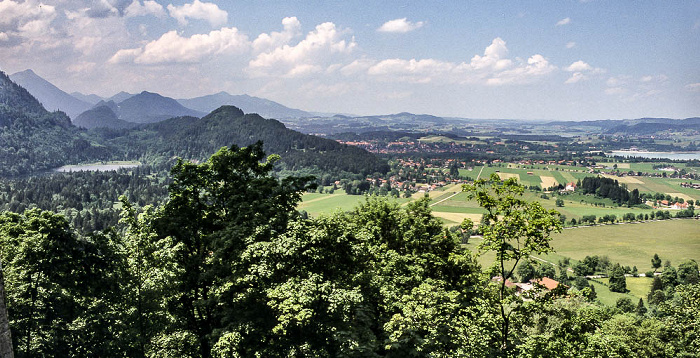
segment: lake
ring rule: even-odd
[[[696,159],[700,160],[700,152],[657,152],[635,151],[613,151],[608,155],[615,156],[631,157],[650,158],[661,158],[675,160],[689,160]]]
[[[112,163],[108,164],[95,164],[73,165],[68,165],[53,169],[53,171],[58,172],[67,172],[90,171],[115,171],[119,169],[125,169],[138,167],[141,164],[137,163],[126,163],[122,164],[118,163]]]

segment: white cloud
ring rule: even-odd
[[[387,81],[395,81],[413,83],[427,83],[431,82],[444,83],[474,83],[490,85],[500,85],[524,83],[529,83],[556,70],[556,66],[551,65],[544,57],[538,54],[532,56],[526,61],[519,59],[513,60],[506,58],[508,51],[505,42],[500,38],[496,38],[485,50],[483,56],[475,55],[470,62],[455,63],[432,59],[412,60],[396,59],[389,59],[381,61],[371,66],[367,71],[369,75],[382,78]]]
[[[355,60],[351,63],[340,68],[340,73],[346,76],[350,76],[358,74],[366,71],[377,62],[372,60],[366,59],[358,59],[360,60]]]
[[[581,60],[578,60],[564,69],[569,72],[573,72],[572,76],[565,81],[566,84],[572,84],[577,83],[581,81],[588,80],[588,76],[584,75],[584,73],[591,75],[593,75],[605,73],[605,70],[600,68],[596,68],[585,62]]]
[[[505,41],[499,37],[494,39],[490,45],[484,50],[484,56],[475,55],[471,60],[470,65],[472,69],[483,69],[490,68],[496,70],[502,70],[512,65],[512,61],[508,59],[504,59],[503,57],[507,56],[508,52]]]
[[[119,63],[125,63],[132,62],[143,52],[142,48],[134,48],[132,49],[122,49],[117,51],[108,61],[108,63],[116,64]]]
[[[580,60],[573,63],[565,69],[570,72],[577,72],[594,70],[592,69],[594,68],[587,63],[583,61]]]
[[[571,19],[568,17],[565,18],[560,20],[556,23],[556,26],[560,26],[567,25],[571,23]]]
[[[170,31],[164,34],[158,39],[150,42],[141,48],[119,50],[108,62],[112,63],[132,62],[143,64],[176,63],[196,63],[217,55],[246,52],[251,45],[246,35],[242,34],[235,28],[224,28],[205,34],[197,34],[190,37],[182,37],[175,31]]]
[[[9,40],[9,36],[18,36],[39,41],[44,41],[46,36],[51,32],[51,24],[56,18],[57,14],[54,6],[48,5],[31,0],[23,2],[17,2],[10,0],[4,0],[0,2],[0,32],[4,33]]]
[[[696,92],[700,92],[700,83],[690,83],[692,84],[688,84],[684,87],[689,91]]]
[[[548,60],[541,55],[537,54],[529,57],[526,64],[521,64],[511,69],[499,73],[495,73],[491,78],[487,79],[487,85],[517,84],[533,82],[536,79],[556,71],[557,67],[549,63]]]
[[[576,43],[572,41],[571,42],[567,42],[565,46],[568,49],[574,48],[576,45]]]
[[[4,32],[0,32],[0,41],[7,41],[9,40],[9,36]]]
[[[295,76],[309,72],[297,70],[301,68],[308,68],[312,66],[330,65],[329,60],[335,55],[349,54],[357,46],[353,38],[348,41],[344,39],[345,31],[339,30],[331,21],[316,26],[314,30],[308,33],[305,38],[295,45],[286,44],[259,54],[249,62],[247,71],[252,77],[286,75]]]
[[[301,25],[299,21],[296,17],[287,17],[282,20],[283,28],[283,32],[271,32],[270,34],[264,33],[260,34],[253,42],[253,48],[256,53],[267,51],[287,44],[294,38],[301,35]]]
[[[143,16],[152,15],[158,17],[164,17],[166,14],[165,10],[163,6],[152,0],[146,0],[142,4],[140,0],[134,0],[125,10],[125,16],[130,17]]]
[[[188,19],[204,20],[210,23],[214,27],[223,26],[228,20],[228,13],[225,11],[220,9],[216,4],[212,3],[202,2],[198,0],[194,0],[194,2],[190,4],[185,4],[181,6],[175,6],[170,3],[167,7],[171,17],[175,18],[179,24],[184,25],[188,23]]]
[[[579,81],[587,79],[581,72],[574,72],[571,77],[564,82],[567,84],[573,84],[579,82]]]
[[[399,18],[401,19],[396,19],[385,22],[382,26],[377,29],[378,32],[395,33],[406,33],[417,29],[423,26],[424,22],[421,21],[417,22],[412,22],[407,20],[407,18]]]

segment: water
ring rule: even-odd
[[[659,158],[675,160],[689,160],[696,159],[700,160],[700,152],[656,152],[634,151],[613,151],[609,154],[612,156],[635,157],[646,158]]]
[[[140,165],[138,164],[131,163],[129,164],[94,164],[76,165],[72,165],[64,166],[57,168],[53,169],[53,171],[58,172],[67,172],[90,171],[99,171],[97,172],[106,171],[115,171],[119,169],[126,168],[134,168]]]

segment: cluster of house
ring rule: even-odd
[[[646,204],[653,207],[655,209],[664,209],[683,210],[688,209],[689,205],[687,202],[679,203],[681,202],[671,202],[667,200],[658,200],[660,201],[656,201],[656,205],[654,202],[649,201],[648,200]]]
[[[700,183],[684,182],[679,184],[681,185],[679,186],[683,187],[696,189],[700,189]]]
[[[513,282],[509,279],[506,279],[505,285],[507,288],[514,289],[516,295],[531,294],[535,294],[541,292],[548,292],[554,290],[561,284],[555,280],[548,277],[543,277],[541,278],[533,279],[528,282],[523,283],[519,283]],[[496,276],[492,278],[492,281],[497,282],[502,282],[502,276]],[[565,287],[569,286],[563,285]]]

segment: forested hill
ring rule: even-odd
[[[280,121],[263,118],[256,114],[245,114],[239,109],[233,106],[223,106],[200,119],[189,117],[172,118],[158,123],[144,125],[133,131],[123,131],[108,140],[113,146],[124,148],[134,154],[138,153],[147,158],[159,157],[164,158],[182,157],[186,159],[203,160],[223,146],[237,145],[243,147],[261,140],[264,144],[264,150],[270,154],[279,154],[282,158],[281,163],[284,169],[295,171],[308,170],[331,173],[348,172],[363,174],[388,171],[388,165],[372,154],[362,149],[341,144],[331,140],[304,134],[288,129]]]
[[[40,103],[23,88],[10,80],[4,73],[0,72],[0,177],[23,175],[53,168],[72,162],[78,162],[90,159],[104,158],[110,154],[103,146],[95,146],[83,137],[79,130],[72,125],[67,115],[62,112],[47,112]]]

